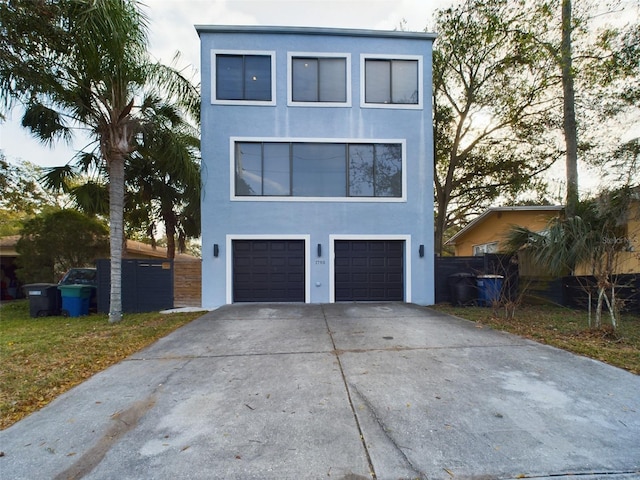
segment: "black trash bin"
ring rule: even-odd
[[[452,274],[448,277],[450,288],[452,305],[457,306],[463,306],[474,305],[478,297],[477,293],[476,276],[472,274],[464,272]]]
[[[61,296],[57,284],[43,283],[37,284],[30,284],[22,286],[25,294],[29,299],[30,317],[42,317],[56,315],[60,315],[61,305]]]

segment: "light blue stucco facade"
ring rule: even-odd
[[[287,238],[303,240],[305,247],[305,303],[327,303],[335,301],[333,256],[335,242],[342,239],[399,240],[404,242],[404,301],[425,305],[434,304],[433,160],[432,93],[432,53],[434,34],[359,30],[281,27],[196,26],[201,41],[202,89],[201,145],[202,163],[202,307],[211,308],[234,302],[232,284],[233,266],[232,255],[233,241],[240,239],[274,239]],[[403,149],[402,194],[399,198],[362,198],[238,197],[234,191],[234,144],[239,141],[317,142],[392,142],[401,144]],[[215,100],[215,71],[214,52],[269,52],[273,59],[273,98],[266,104],[226,104]],[[290,64],[292,52],[311,56],[337,53],[347,58],[348,101],[341,105],[291,104]],[[397,58],[419,58],[420,100],[416,106],[366,105],[363,99],[363,60],[367,55]]]

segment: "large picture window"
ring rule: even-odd
[[[273,89],[272,54],[259,54],[225,53],[215,52],[215,62],[214,101],[225,102],[273,102]]]
[[[419,58],[390,58],[368,57],[363,59],[364,73],[364,106],[383,106],[416,108],[422,104],[421,94],[421,63]]]
[[[401,198],[403,194],[403,143],[325,143],[303,142],[264,142],[240,141],[235,143],[235,197],[263,196],[310,197],[341,198],[345,197],[372,198],[384,197],[391,198]]]
[[[300,102],[343,103],[347,102],[347,58],[341,57],[336,58],[331,57],[291,56],[291,102]]]

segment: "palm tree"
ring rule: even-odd
[[[160,98],[151,95],[143,101],[142,115],[144,119],[140,148],[130,157],[130,164],[127,174],[127,183],[137,199],[133,202],[138,210],[138,216],[146,220],[150,227],[155,226],[157,219],[164,224],[167,241],[167,258],[174,258],[176,250],[184,252],[186,239],[200,236],[200,182],[199,153],[200,143],[198,131],[190,125],[175,106],[162,102]]]
[[[140,107],[137,103],[145,86],[152,85],[190,112],[196,112],[199,96],[192,84],[175,69],[152,62],[148,57],[147,21],[136,0],[62,0],[58,2],[34,2],[25,0],[3,3],[0,13],[6,31],[10,32],[7,49],[0,58],[0,81],[4,98],[14,98],[26,104],[22,124],[44,142],[70,137],[74,129],[81,128],[98,144],[98,158],[108,175],[109,197],[111,284],[109,322],[121,321],[121,264],[124,233],[123,211],[124,207],[125,161],[137,148],[136,136],[141,133]]]
[[[149,94],[142,102],[139,116],[140,134],[136,136],[136,150],[126,158],[124,215],[126,226],[126,237],[141,233],[155,243],[155,229],[160,222],[164,225],[167,242],[167,258],[174,258],[176,250],[184,253],[187,239],[200,237],[200,210],[199,131],[186,120],[178,107],[163,102],[156,94]],[[107,176],[95,152],[82,152],[77,155],[75,164],[49,168],[42,180],[48,190],[65,193],[71,198],[76,207],[87,214],[108,216],[109,186],[101,179]]]
[[[619,254],[627,248],[624,226],[628,223],[629,207],[632,189],[628,186],[612,192],[603,192],[595,199],[579,202],[573,216],[560,217],[552,219],[543,232],[534,232],[524,227],[514,226],[507,235],[504,249],[511,253],[526,252],[532,262],[543,267],[552,275],[576,275],[575,268],[580,267],[588,270],[595,279],[597,296],[595,325],[600,328],[603,305],[607,304],[613,328],[617,327],[617,311],[615,291],[616,287],[615,275]],[[591,298],[589,286],[585,287],[589,296],[589,313],[591,306]]]

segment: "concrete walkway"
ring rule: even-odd
[[[410,304],[333,304],[329,305],[231,305],[209,313],[126,360],[91,378],[45,408],[0,433],[0,478],[5,479],[359,479],[540,479],[615,480],[640,478],[640,378],[622,370]]]

